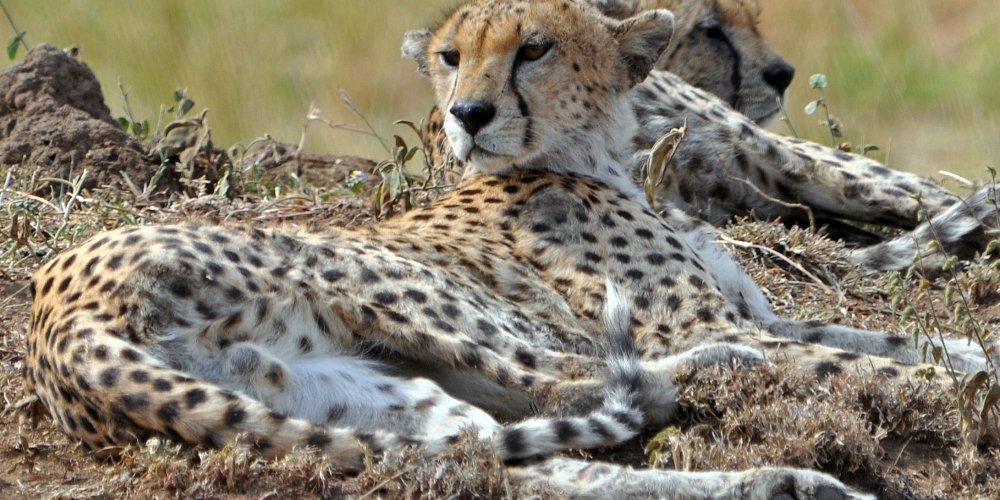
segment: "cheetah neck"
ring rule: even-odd
[[[603,116],[595,117],[585,126],[568,131],[558,139],[558,144],[553,144],[546,148],[540,148],[541,152],[499,171],[484,172],[473,163],[469,165],[473,169],[489,175],[506,175],[518,170],[529,170],[549,172],[557,174],[574,174],[594,178],[610,185],[644,207],[648,207],[648,203],[641,189],[632,181],[627,164],[634,152],[631,139],[639,129],[630,101],[622,96],[617,98]]]

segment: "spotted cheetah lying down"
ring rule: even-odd
[[[752,214],[764,219],[806,224],[812,219],[830,228],[830,235],[873,246],[854,250],[851,257],[863,267],[874,270],[903,270],[916,262],[926,269],[938,268],[950,254],[968,259],[984,249],[1000,227],[996,187],[990,184],[964,200],[931,181],[890,168],[866,157],[772,133],[762,128],[780,115],[779,102],[795,71],[756,31],[760,10],[757,0],[591,0],[605,14],[620,19],[654,8],[670,9],[678,19],[674,36],[648,76],[629,95],[639,124],[634,140],[638,150],[631,162],[631,171],[640,185],[645,176],[645,164],[654,142],[675,128],[686,126],[686,135],[673,155],[656,198],[675,225],[695,227],[697,218],[721,227],[734,217]],[[450,150],[440,110],[435,106],[425,124],[425,150],[433,165],[451,161]],[[879,245],[877,237],[842,223],[843,219],[912,230]],[[714,235],[711,225],[700,229]]]
[[[456,189],[430,204],[371,228],[317,232],[198,225],[137,227],[102,234],[46,263],[32,279],[33,302],[25,380],[66,433],[106,453],[153,433],[211,447],[238,439],[272,457],[299,445],[313,446],[347,471],[360,467],[363,450],[419,443],[432,455],[468,426],[492,440],[502,458],[544,455],[560,449],[611,445],[633,437],[639,426],[658,427],[675,417],[675,375],[680,367],[762,363],[780,350],[804,370],[825,374],[874,368],[888,378],[902,380],[921,367],[919,353],[905,339],[838,326],[788,321],[774,315],[762,293],[723,250],[655,214],[629,177],[630,142],[636,127],[628,92],[646,77],[667,43],[674,24],[670,12],[656,9],[617,22],[579,0],[481,0],[456,9],[438,29],[408,32],[403,49],[431,79],[452,145],[472,170]],[[557,457],[511,467],[512,478],[527,484],[545,484],[576,498],[871,499],[824,474],[801,469],[767,468],[725,473],[633,469]],[[984,354],[958,340],[946,340],[953,368],[964,372],[985,369]],[[553,417],[532,418],[536,410]]]

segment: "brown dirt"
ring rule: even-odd
[[[31,50],[23,63],[9,67],[0,73],[0,163],[11,165],[23,164],[32,167],[38,177],[50,177],[69,180],[87,170],[86,188],[105,186],[124,188],[119,170],[127,172],[135,182],[145,185],[155,171],[157,163],[147,158],[143,144],[128,135],[112,117],[105,103],[100,84],[89,68],[66,52],[51,45],[43,44]]]
[[[112,116],[105,102],[100,83],[90,69],[67,52],[51,45],[43,44],[31,49],[23,63],[12,66],[0,72],[0,165],[23,165],[27,171],[21,176],[70,180],[88,170],[82,188],[129,189],[120,172],[126,172],[134,185],[141,190],[153,176],[161,163],[158,155],[152,152],[161,138],[155,136],[147,145],[126,132]],[[309,172],[320,179],[340,171],[340,180],[354,169],[371,174],[375,164],[371,160],[350,156],[296,152],[296,146],[269,140],[259,142],[243,157],[260,160],[259,168],[272,177],[291,172],[299,174]],[[189,182],[183,182],[185,175],[192,178],[205,177],[210,190],[232,163],[225,151],[214,147],[198,155],[196,168],[188,173],[179,168],[168,168],[156,188],[159,193],[191,192]],[[46,181],[34,185],[37,192],[48,193],[54,185]],[[376,182],[378,176],[368,175],[369,182]]]

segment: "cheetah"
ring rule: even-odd
[[[346,470],[356,469],[364,446],[375,450],[415,443],[434,454],[464,426],[493,441],[503,459],[542,455],[565,448],[609,445],[672,419],[677,409],[677,370],[719,364],[754,365],[781,351],[818,375],[874,368],[889,379],[903,379],[922,368],[920,353],[905,340],[882,333],[778,319],[761,292],[726,253],[708,241],[691,240],[652,210],[628,173],[635,122],[628,92],[646,78],[668,43],[675,22],[669,11],[652,9],[623,20],[609,19],[583,0],[479,0],[456,9],[437,29],[407,32],[402,50],[431,81],[451,144],[469,169],[458,187],[429,204],[372,227],[321,231],[199,225],[134,227],[101,234],[45,264],[32,279],[33,304],[25,378],[65,433],[103,451],[126,445],[154,432],[206,447],[239,440],[271,457],[299,445],[312,445]],[[739,472],[642,471],[556,456],[511,466],[511,477],[526,484],[543,484],[577,498],[721,498],[870,499],[826,474],[792,468],[762,468]],[[976,371],[988,365],[983,353],[959,340],[945,340],[955,370]]]
[[[964,200],[927,179],[887,167],[867,157],[772,133],[764,128],[780,114],[779,102],[794,76],[794,69],[756,31],[761,8],[755,0],[591,0],[604,14],[620,19],[653,8],[671,9],[677,20],[674,37],[646,79],[630,95],[639,126],[634,139],[637,150],[630,168],[637,184],[643,182],[650,147],[674,128],[685,127],[686,135],[674,153],[655,198],[674,225],[694,228],[712,235],[735,216],[753,215],[763,219],[801,225],[816,223],[827,228],[829,235],[863,248],[851,249],[851,258],[868,270],[903,270],[916,263],[928,271],[939,267],[951,254],[967,259],[986,248],[1000,227],[996,186],[986,186]],[[424,148],[432,165],[452,161],[440,110],[435,106],[424,124]],[[845,220],[912,230],[887,241],[847,224]],[[711,225],[697,225],[697,219],[705,220]],[[462,159],[453,159],[460,168]]]

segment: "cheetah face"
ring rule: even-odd
[[[434,31],[425,30],[406,33],[402,52],[415,59],[419,69],[431,79],[438,105],[445,113],[444,128],[456,156],[472,168],[492,175],[513,168],[551,168],[555,165],[589,161],[593,170],[601,169],[601,151],[625,151],[634,124],[624,96],[637,83],[644,79],[668,42],[673,28],[673,16],[666,10],[653,10],[619,22],[606,17],[582,0],[482,0],[459,8]]]
[[[670,71],[692,85],[716,95],[735,109],[761,125],[767,125],[780,114],[779,99],[783,100],[785,91],[794,77],[795,69],[774,50],[758,31],[760,8],[756,0],[728,0],[709,2],[698,0],[646,0],[657,6],[668,4],[685,10],[682,23],[665,54],[657,64],[657,68]]]

